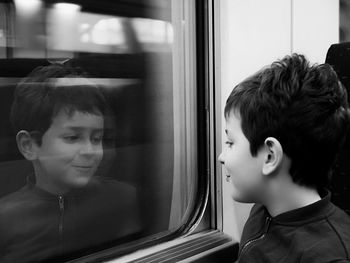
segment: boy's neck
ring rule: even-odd
[[[321,198],[317,190],[317,189],[307,187],[296,184],[290,181],[291,182],[285,182],[280,185],[276,187],[270,192],[269,198],[266,202],[265,205],[271,216],[275,217],[276,216],[283,213],[296,209],[301,208],[316,202],[320,200]]]
[[[47,192],[52,194],[53,195],[58,195],[56,196],[62,195],[64,195],[70,190],[63,187],[59,187],[54,184],[48,180],[47,176],[43,175],[43,174],[36,164],[34,164],[35,182],[36,187]]]
[[[53,195],[60,196],[62,196],[68,193],[68,190],[64,190],[58,189],[58,188],[51,185],[44,183],[46,182],[38,181],[40,182],[36,182],[36,187],[49,193]]]

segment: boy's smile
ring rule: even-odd
[[[62,110],[53,119],[50,127],[44,134],[42,138],[42,144],[39,146],[35,146],[37,157],[34,163],[34,167],[36,175],[37,186],[54,194],[63,194],[74,188],[83,187],[88,183],[100,164],[103,154],[102,141],[104,124],[103,117],[100,115],[78,112],[68,115],[66,111]]]

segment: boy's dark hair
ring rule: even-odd
[[[255,156],[267,137],[275,137],[281,144],[284,152],[291,160],[290,173],[294,182],[306,186],[318,188],[327,186],[330,175],[329,171],[346,136],[349,124],[349,111],[346,91],[339,81],[335,72],[329,64],[311,65],[302,55],[294,54],[275,62],[270,66],[261,70],[235,87],[227,100],[225,108],[225,115],[227,119],[232,112],[238,112],[241,120],[242,130],[250,143],[250,152]]]
[[[25,130],[34,134],[39,146],[41,143],[42,135],[48,130],[54,117],[63,109],[70,115],[77,111],[101,115],[105,115],[107,109],[105,99],[98,87],[93,84],[87,84],[68,86],[63,85],[59,86],[55,84],[56,80],[60,78],[87,78],[87,74],[77,68],[73,68],[69,66],[60,64],[53,64],[48,66],[36,68],[21,82],[17,86],[14,93],[14,100],[11,108],[10,119],[15,132],[16,133],[21,130]]]

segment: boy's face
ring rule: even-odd
[[[38,186],[50,192],[57,194],[62,194],[74,188],[83,187],[88,183],[95,172],[102,158],[103,154],[102,141],[104,125],[104,121],[102,115],[89,114],[76,111],[70,116],[63,109],[53,119],[50,127],[44,134],[42,138],[42,145],[36,146],[37,158],[34,165]]]
[[[232,190],[231,194],[233,199],[239,202],[257,202],[257,199],[261,193],[260,188],[262,180],[262,170],[264,159],[263,153],[258,152],[257,156],[253,157],[250,151],[250,144],[248,140],[245,136],[241,128],[241,120],[236,115],[238,114],[230,112],[232,113],[226,118],[226,130],[227,140],[223,151],[219,157],[219,161],[223,163],[227,173],[224,175],[228,176],[230,182],[232,186]]]

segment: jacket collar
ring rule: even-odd
[[[69,192],[63,195],[61,195],[53,194],[47,191],[36,186],[35,174],[29,174],[26,179],[27,183],[26,185],[27,189],[29,189],[36,195],[42,198],[47,199],[56,199],[61,196],[66,198],[80,196],[85,193],[92,189],[96,183],[94,178],[90,181],[86,187],[80,189],[76,189]]]
[[[320,197],[321,195],[321,200],[304,207],[289,211],[276,216],[272,218],[272,222],[273,221],[278,224],[289,225],[298,225],[320,220],[326,217],[335,211],[335,206],[331,202],[331,195],[328,190],[324,189],[324,190],[319,191]],[[266,207],[265,210],[267,212]]]

